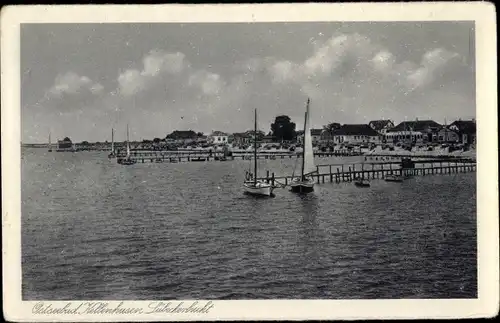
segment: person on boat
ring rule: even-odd
[[[253,178],[252,174],[248,171],[246,171],[245,176],[245,180],[247,181],[251,181]]]

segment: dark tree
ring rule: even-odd
[[[89,145],[89,142],[87,141],[82,141],[81,144],[84,145]]]
[[[342,124],[333,122],[331,123],[327,124],[329,125],[324,126],[324,129],[329,131],[330,133],[337,129],[341,127],[341,125]]]
[[[197,135],[198,137],[202,137],[204,135],[203,132],[198,132]]]
[[[70,142],[71,142],[70,138],[69,137],[65,137],[63,140],[63,141]]]
[[[275,122],[271,125],[272,134],[276,139],[281,140],[292,140],[295,136],[295,130],[296,126],[295,123],[291,122],[291,118],[285,115],[281,115],[283,116],[278,116],[275,118]]]
[[[153,142],[157,144],[162,140],[159,138],[154,138],[153,141]]]

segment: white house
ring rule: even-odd
[[[208,143],[215,144],[227,144],[228,142],[228,134],[220,131],[213,131],[208,137]]]
[[[394,127],[394,123],[390,120],[372,120],[374,121],[370,121],[368,125],[374,130],[381,134],[385,134],[388,130]]]
[[[364,124],[346,124],[333,131],[333,142],[337,144],[343,143],[348,144],[373,143],[377,144],[381,142],[382,136],[368,125]]]

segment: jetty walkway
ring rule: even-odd
[[[253,152],[249,151],[234,151],[228,155],[221,151],[213,152],[208,151],[192,150],[164,151],[139,151],[133,150],[131,153],[131,159],[133,159],[140,163],[169,162],[193,162],[217,160],[221,160],[223,157],[227,160],[245,159],[250,160],[254,158]],[[301,158],[301,152],[271,151],[262,151],[257,153],[257,159],[274,159],[297,158]],[[320,157],[343,156],[360,156],[359,151],[339,150],[331,152],[315,152],[313,156]],[[117,159],[121,160],[126,157],[125,152],[121,151],[117,155]]]
[[[371,162],[348,164],[327,164],[317,165],[317,171],[310,175],[317,183],[324,183],[327,181],[332,183],[351,182],[357,178],[372,179],[384,179],[387,175],[414,176],[421,176],[437,174],[444,174],[474,172],[476,171],[476,161],[471,159],[461,159],[451,158],[447,160],[432,159],[418,160],[411,160],[408,165],[400,161],[380,162]],[[293,175],[277,176],[269,171],[266,171],[266,176],[257,178],[272,184],[274,186],[287,185],[293,180]]]

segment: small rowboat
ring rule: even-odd
[[[404,177],[396,175],[387,175],[385,179],[385,181],[390,182],[402,182],[404,181]]]
[[[369,181],[362,179],[356,179],[354,182],[355,186],[360,187],[370,187],[370,185]]]

